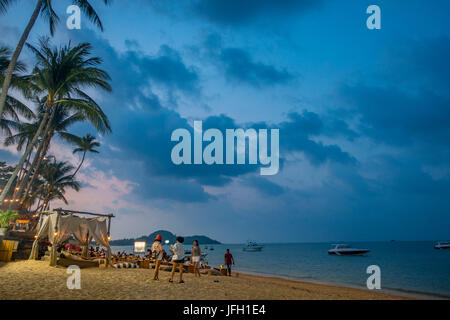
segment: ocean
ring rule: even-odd
[[[329,243],[302,243],[264,244],[264,249],[260,252],[246,252],[242,250],[244,244],[214,245],[206,245],[215,250],[204,250],[204,245],[201,244],[202,251],[207,254],[207,261],[212,267],[216,267],[224,263],[223,258],[226,249],[229,248],[234,257],[236,265],[233,271],[265,276],[273,276],[296,280],[366,288],[366,281],[370,275],[365,272],[369,265],[379,265],[381,272],[381,289],[387,291],[400,291],[412,293],[428,293],[450,297],[450,250],[434,250],[432,241],[415,242],[395,241],[393,242],[350,242],[351,247],[370,249],[369,253],[365,256],[340,256],[328,255],[327,251],[332,247]],[[132,252],[132,246],[112,246],[112,252],[123,251]],[[190,249],[190,245],[185,245],[186,249]]]

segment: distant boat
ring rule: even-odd
[[[213,248],[212,246],[210,249],[211,251],[215,249]]]
[[[361,249],[353,248],[346,244],[335,244],[333,249],[328,250],[328,254],[333,255],[363,255],[369,252],[371,250],[365,249]]]
[[[450,242],[446,242],[440,241],[442,242],[438,242],[434,247],[434,248],[439,250],[440,249],[450,249]]]
[[[247,246],[243,248],[243,251],[251,252],[255,252],[260,251],[262,250],[264,246],[263,245],[259,245],[255,242],[249,241],[247,242]]]

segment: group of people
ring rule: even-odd
[[[175,243],[170,248],[173,254],[171,258],[172,263],[173,263],[169,281],[172,283],[174,279],[174,275],[178,266],[179,270],[179,283],[184,283],[183,276],[183,265],[185,261],[184,237],[177,237]],[[155,262],[155,268],[153,280],[159,280],[159,270],[161,262],[163,259],[164,250],[162,244],[162,237],[159,233],[155,238],[155,240],[151,248],[151,253],[152,257]],[[201,251],[200,246],[197,240],[194,240],[191,251],[190,262],[192,263],[195,277],[200,277],[200,273],[198,269],[201,259]],[[234,259],[228,248],[224,258],[228,275],[231,276],[231,265],[234,264]]]
[[[91,246],[89,250],[89,257],[94,258],[105,258],[106,254],[106,253],[103,247],[100,251],[99,247],[96,247],[95,251],[94,248]]]
[[[185,259],[184,237],[177,237],[175,243],[170,248],[173,254],[171,260],[173,264],[169,282],[173,282],[174,275],[177,267],[179,268],[179,283],[184,283],[183,276],[183,267]],[[162,244],[162,237],[159,233],[155,238],[155,240],[151,247],[151,251],[152,257],[155,262],[155,269],[154,273],[153,280],[159,280],[159,270],[161,262],[164,258],[163,256],[164,250]],[[191,255],[190,260],[193,265],[194,273],[195,277],[200,277],[200,273],[198,269],[199,264],[201,260],[201,250],[198,241],[194,239],[193,246],[191,250]]]

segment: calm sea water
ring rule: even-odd
[[[353,247],[371,249],[370,253],[366,256],[338,256],[328,255],[327,251],[331,246],[327,243],[266,244],[262,252],[244,252],[242,249],[244,245],[231,244],[227,245],[212,245],[214,250],[203,250],[204,245],[200,245],[203,251],[208,253],[207,260],[211,266],[218,266],[224,263],[223,258],[226,248],[230,249],[236,261],[235,271],[270,276],[275,276],[306,281],[355,286],[365,288],[368,275],[365,269],[370,265],[378,265],[381,269],[381,283],[382,289],[402,290],[416,292],[431,293],[450,296],[450,250],[435,250],[432,242],[409,242],[397,241],[395,242],[381,242],[349,243]],[[112,246],[113,252],[122,251],[132,252],[132,246]],[[186,249],[190,249],[190,245],[186,245]]]

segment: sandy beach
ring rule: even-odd
[[[17,261],[19,262],[0,263],[0,299],[73,299],[77,300],[86,299],[100,300],[105,299],[149,299],[153,300],[164,299],[194,299],[198,300],[215,299],[223,300],[228,299],[235,299],[239,300],[256,299],[352,299],[376,300],[383,299],[410,299],[410,298],[383,293],[351,288],[301,282],[276,278],[269,278],[243,274],[231,277],[217,276],[203,276],[199,279],[190,274],[184,274],[185,284],[169,283],[169,272],[161,271],[159,281],[152,281],[153,270],[147,269],[108,269],[90,268],[81,270],[81,290],[68,290],[66,284],[68,276],[65,268],[60,267],[54,268],[49,266],[47,261]]]

